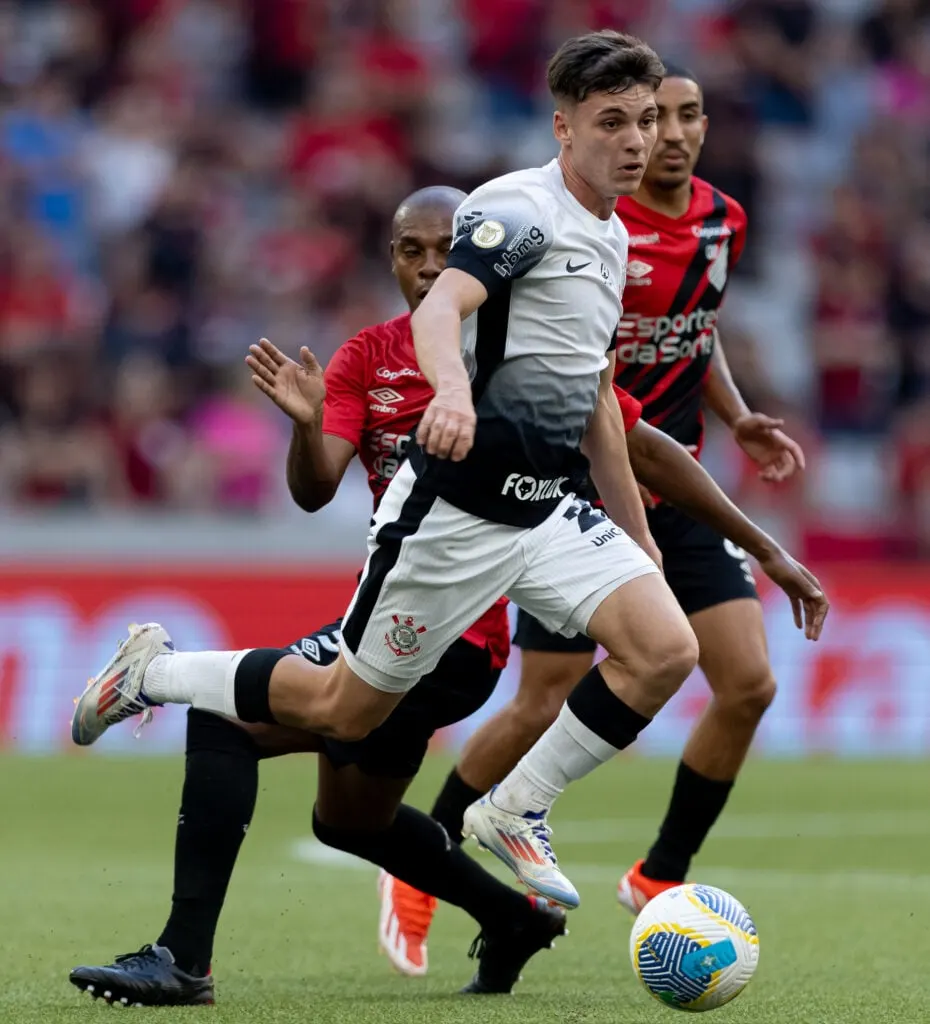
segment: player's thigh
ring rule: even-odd
[[[319,753],[323,748],[323,738],[318,734],[305,730],[277,724],[247,723],[229,719],[250,735],[258,748],[260,758],[265,759],[295,753]],[[328,666],[336,660],[339,650],[341,618],[308,633],[287,647],[288,652],[302,656],[306,662],[322,667]]]
[[[658,573],[639,576],[619,585],[604,598],[589,620],[587,633],[607,650],[610,661],[620,668],[625,677],[632,680],[662,680],[679,685],[698,661],[698,645],[693,630],[662,576]],[[662,694],[656,693],[657,699],[662,700]]]
[[[553,719],[573,687],[592,666],[598,644],[582,633],[570,638],[547,630],[538,620],[523,609],[519,609],[514,644],[521,649],[521,671],[518,689],[513,704],[524,714],[539,714]]]
[[[770,664],[761,601],[750,598],[739,598],[706,608],[691,615],[689,619],[698,639],[700,654],[699,662],[711,689],[717,697],[729,702],[745,702],[756,705],[761,713],[771,703],[775,693],[775,682]]]
[[[374,519],[369,539],[369,556],[357,591],[342,624],[342,656],[355,674],[375,688],[389,692],[406,692],[423,676],[433,671],[447,648],[487,610],[522,570],[521,539],[528,531],[489,522],[467,514],[424,490],[406,464],[394,478]]]
[[[366,776],[378,778],[411,778],[418,773],[435,731],[467,719],[484,705],[492,693],[500,676],[500,670],[492,667],[489,651],[461,639],[449,648],[433,672],[424,677],[401,701],[385,722],[360,741],[344,742],[327,739],[324,743],[324,750],[331,764],[337,768],[353,765]]]
[[[296,728],[275,724],[237,722],[250,736],[255,743],[260,760],[297,753],[317,753],[324,749],[324,740],[319,734]]]

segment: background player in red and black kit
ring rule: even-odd
[[[509,652],[509,624],[504,603],[497,604],[447,650],[435,671],[424,677],[381,726],[359,742],[339,742],[281,726],[248,725],[194,708],[188,714],[185,779],[176,838],[172,914],[156,942],[103,967],[79,967],[71,972],[71,983],[111,1002],[150,1005],[187,1005],[213,1002],[213,978],[209,973],[217,924],[238,852],[255,808],[260,759],[293,752],[319,752],[319,778],[312,826],[321,842],[369,860],[386,870],[382,885],[391,885],[393,874],[434,895],[420,900],[446,899],[468,911],[482,927],[479,970],[467,992],[509,992],[525,962],[564,929],[563,913],[531,900],[494,878],[447,838],[441,801],[429,817],[400,802],[420,766],[434,731],[461,720],[480,708],[492,691]],[[302,366],[286,358],[268,341],[253,347],[248,359],[256,384],[292,418],[294,427],[287,468],[290,491],[299,505],[313,512],[331,500],[356,453],[367,470],[376,505],[402,459],[408,434],[416,425],[434,393],[416,366],[409,313],[360,333],[340,347],[324,374],[308,349],[301,349]],[[453,189],[435,188],[418,191],[400,206],[393,222],[392,267],[411,311],[420,303],[443,268],[452,239],[452,214],[465,195]],[[341,635],[338,620],[297,641],[290,650],[319,665],[335,660]],[[425,973],[425,944],[382,944],[407,973]],[[416,933],[416,923],[407,916],[406,931]],[[450,830],[460,830],[460,818],[449,822]]]
[[[672,67],[658,90],[659,133],[641,188],[631,197],[620,197],[616,208],[630,235],[630,252],[617,345],[617,383],[643,402],[643,419],[671,435],[698,456],[703,439],[703,405],[707,405],[730,427],[738,444],[757,462],[764,480],[782,481],[804,465],[801,449],[780,431],[781,422],[748,410],[733,382],[715,329],[728,278],[744,246],[747,219],[740,205],[693,174],[707,128],[701,88],[690,71]],[[623,904],[635,910],[661,890],[684,879],[692,859],[721,813],[761,718],[775,694],[775,682],[769,664],[760,602],[745,551],[683,513],[650,498],[647,519],[662,555],[665,576],[696,632],[712,698],[685,748],[667,814],[650,853],[624,876],[617,894]],[[569,691],[590,667],[595,645],[582,634],[571,640],[548,633],[534,618],[520,611],[515,642],[523,652],[521,679],[517,696],[471,737],[438,800],[464,809],[505,775],[553,721]]]

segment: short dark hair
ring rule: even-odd
[[[623,92],[635,85],[642,84],[656,90],[665,75],[665,67],[656,52],[647,44],[636,37],[612,30],[603,30],[568,39],[556,52],[548,64],[547,78],[550,91],[557,101],[583,102],[592,92]]]
[[[676,78],[691,81],[701,89],[701,83],[696,74],[686,66],[669,61],[665,61],[665,78]]]

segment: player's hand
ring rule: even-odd
[[[795,623],[798,629],[804,629],[806,639],[819,640],[830,605],[817,578],[805,567],[781,549],[777,550],[759,564],[767,576],[785,592],[791,602]]]
[[[268,340],[263,338],[258,345],[251,345],[245,361],[253,373],[252,382],[293,420],[299,424],[308,426],[321,421],[326,392],[323,371],[317,359],[306,346],[301,347],[299,363],[286,356]]]
[[[453,461],[463,461],[474,443],[476,416],[469,388],[464,387],[437,392],[425,411],[417,430],[416,441],[429,453],[441,458],[449,458]]]
[[[781,482],[791,477],[797,471],[805,469],[806,463],[802,448],[780,429],[784,424],[784,420],[772,418],[760,413],[748,413],[735,421],[732,430],[735,440],[760,468],[759,478],[770,483]]]

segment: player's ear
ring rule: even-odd
[[[564,110],[557,108],[554,113],[553,118],[553,132],[556,139],[561,145],[570,145],[572,136],[571,129],[568,117]]]
[[[702,115],[701,120],[701,134],[700,141],[703,146],[706,135],[708,128],[709,121],[707,115]]]
[[[389,249],[391,265],[391,272],[396,278],[395,246],[394,240],[392,240],[389,245]]]

